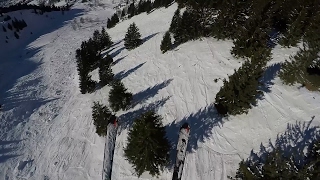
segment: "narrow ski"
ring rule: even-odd
[[[189,127],[188,123],[184,123],[181,127],[179,132],[179,136],[178,140],[177,149],[176,161],[174,167],[173,177],[172,180],[181,180],[183,169],[186,153],[189,138],[190,130],[190,125]]]

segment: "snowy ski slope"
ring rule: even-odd
[[[310,92],[304,88],[285,86],[275,75],[279,68],[279,64],[296,52],[297,48],[286,49],[277,46],[273,51],[273,57],[263,81],[271,86],[265,90],[264,98],[258,101],[258,105],[250,110],[248,114],[222,119],[218,117],[212,104],[216,94],[222,85],[222,79],[233,73],[233,69],[240,67],[242,61],[231,57],[230,50],[233,45],[231,41],[218,41],[212,38],[204,38],[200,40],[188,42],[164,54],[160,53],[160,45],[164,32],[169,29],[170,22],[177,5],[175,4],[166,9],[162,8],[149,14],[142,14],[120,23],[108,31],[116,45],[109,50],[116,63],[112,68],[117,78],[121,78],[126,87],[134,94],[134,107],[128,111],[117,113],[121,122],[117,139],[112,174],[112,180],[130,180],[139,179],[130,164],[123,157],[123,149],[126,145],[127,133],[133,119],[146,110],[155,109],[163,118],[163,122],[167,129],[168,137],[172,142],[174,148],[177,141],[179,128],[185,121],[191,126],[191,131],[182,179],[187,180],[206,180],[227,179],[227,175],[234,175],[239,161],[249,156],[252,149],[256,152],[260,152],[261,144],[269,148],[269,140],[273,145],[278,135],[293,129],[289,125],[294,125],[300,134],[300,141],[305,140],[312,129],[311,126],[320,126],[320,92]],[[91,107],[93,102],[98,100],[106,104],[110,87],[106,86],[91,94],[82,95],[79,91],[75,59],[75,51],[83,41],[91,37],[94,30],[106,25],[106,20],[114,13],[112,1],[104,0],[104,6],[92,7],[78,3],[63,15],[59,12],[48,13],[48,17],[37,15],[26,11],[10,13],[24,18],[28,25],[22,32],[21,39],[15,40],[12,32],[9,44],[4,43],[5,35],[0,31],[0,103],[5,104],[0,116],[0,179],[16,180],[20,179],[81,180],[100,180],[102,176],[104,145],[104,138],[97,136],[91,117]],[[134,21],[140,29],[144,43],[139,47],[131,51],[125,50],[123,39],[128,27]],[[151,179],[168,180],[172,179],[172,166],[159,176],[153,178],[147,173],[143,174],[140,179]],[[86,20],[84,24],[79,23],[74,31],[74,18],[79,22],[80,16]],[[296,123],[307,123],[312,120],[310,127],[305,127]],[[93,71],[93,78],[97,79],[97,71]],[[216,77],[219,82],[213,82]]]

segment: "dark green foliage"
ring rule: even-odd
[[[92,81],[89,72],[95,69],[100,64],[99,73],[102,85],[109,84],[111,76],[114,77],[109,67],[112,61],[112,57],[110,63],[110,57],[108,56],[106,61],[103,61],[100,52],[105,48],[109,48],[113,43],[110,37],[103,27],[101,33],[96,29],[93,34],[93,38],[91,38],[87,41],[82,42],[81,48],[76,50],[77,67],[79,75],[80,83],[80,90],[82,94],[93,92],[95,90],[96,82]]]
[[[111,17],[111,20],[112,24],[116,25],[119,21],[119,17],[118,17],[117,13],[113,13],[115,14]]]
[[[296,83],[299,83],[303,85],[308,85],[313,86],[315,91],[316,90],[320,88],[320,75],[316,74],[308,73],[308,68],[313,67],[316,69],[320,69],[320,58],[318,54],[319,50],[315,49],[311,49],[303,48],[305,49],[300,49],[300,50],[295,56],[291,57],[290,56],[291,61],[285,61],[279,74],[279,76],[285,84],[292,85]]]
[[[320,27],[320,11],[319,9],[311,19],[310,17],[310,22],[307,28],[306,27],[306,31],[304,34],[304,40],[309,47],[315,49],[320,50],[320,35],[319,31]]]
[[[126,10],[124,8],[121,13],[121,18],[123,18],[126,14]]]
[[[252,53],[261,48],[273,48],[280,36],[280,44],[287,46],[294,46],[304,37],[305,40],[317,46],[319,43],[312,39],[312,36],[320,37],[319,33],[315,33],[319,30],[320,3],[314,0],[301,1],[297,0],[287,1],[289,0],[248,0],[226,1],[198,0],[200,1],[190,0],[177,0],[179,8],[186,7],[185,15],[182,19],[181,28],[177,28],[177,31],[169,30],[173,33],[176,43],[182,43],[202,37],[208,36],[208,30],[210,35],[220,39],[230,39],[234,40],[234,47],[232,50],[232,54],[237,57],[251,57]]]
[[[125,36],[124,41],[124,45],[126,49],[131,50],[141,45],[142,44],[141,35],[138,28],[135,23],[131,23],[129,27]]]
[[[171,33],[176,34],[177,32],[177,30],[179,26],[179,24],[181,20],[180,9],[177,9],[174,14],[173,18],[172,18],[169,30]]]
[[[196,31],[198,24],[196,22],[194,14],[191,12],[187,10],[183,13],[180,23],[178,23],[178,26],[175,31],[174,36],[175,42],[176,44],[180,44],[196,38]],[[195,25],[196,23],[197,25]]]
[[[136,13],[136,11],[137,11],[135,6],[134,3],[131,3],[128,9],[127,13],[129,18],[133,17]]]
[[[257,98],[262,95],[262,91],[259,89],[262,85],[259,79],[262,77],[266,64],[270,57],[270,51],[262,50],[258,51],[252,56],[250,62],[249,60],[245,61],[241,67],[237,70],[235,70],[233,75],[229,76],[229,82],[224,78],[224,83],[220,90],[217,94],[215,100],[215,106],[219,114],[224,115],[235,115],[245,113],[247,113],[251,106],[256,104]]]
[[[114,13],[112,17],[111,18],[110,20],[108,17],[107,23],[107,27],[108,29],[113,27],[119,22],[119,18],[117,14],[118,13]]]
[[[162,52],[163,53],[164,53],[172,48],[172,45],[170,33],[168,31],[164,34],[163,39],[161,42],[160,49]]]
[[[104,27],[103,26],[99,39],[99,41],[101,49],[102,51],[105,48],[109,48],[113,43],[111,38],[109,34],[106,31]]]
[[[113,80],[114,76],[114,75],[111,68],[111,63],[113,62],[112,57],[108,55],[107,58],[103,59],[100,60],[99,67],[99,71],[100,85],[102,86],[106,85],[110,85]]]
[[[112,88],[109,93],[109,98],[110,108],[115,112],[119,111],[120,109],[125,110],[128,108],[131,103],[132,99],[132,94],[128,92],[123,83],[119,80],[114,80],[112,83]]]
[[[3,31],[6,32],[8,31],[6,29],[3,25],[2,28],[3,26]]]
[[[148,171],[152,175],[159,175],[160,171],[168,164],[169,160],[169,155],[170,145],[166,135],[165,129],[162,124],[162,117],[158,115],[152,111],[148,111],[135,120],[133,125],[129,132],[128,138],[128,142],[127,146],[124,150],[125,156],[128,160],[133,166],[139,177],[143,172]]]
[[[109,118],[113,117],[111,112],[107,107],[103,105],[98,102],[94,102],[94,104],[92,108],[92,117],[94,122],[93,124],[95,125],[96,129],[96,133],[100,136],[105,136],[107,132],[107,127],[109,123],[110,123],[112,119]]]
[[[281,39],[280,38],[279,44],[282,44],[280,45],[288,47],[292,46],[296,46],[296,44],[300,41],[301,37],[305,31],[306,25],[306,24],[308,21],[308,12],[306,8],[303,8],[300,12],[298,16],[294,22],[288,25],[289,26],[287,31],[286,31]]]
[[[268,42],[269,38],[268,34],[272,30],[268,29],[268,25],[267,22],[262,22],[262,20],[260,19],[248,19],[244,27],[238,33],[240,34],[234,40],[234,46],[231,51],[232,54],[236,57],[250,57],[252,54],[260,49],[268,49]]]
[[[80,84],[80,90],[82,94],[93,92],[95,88],[95,82],[91,80],[91,76],[89,74],[90,71],[97,67],[99,61],[100,61],[101,57],[100,53],[96,52],[98,51],[95,41],[94,42],[91,38],[87,41],[82,42],[81,47],[81,48],[76,50],[77,68],[79,74]]]
[[[297,154],[287,153],[282,150],[281,151],[281,147],[277,147],[270,152],[263,158],[260,157],[258,161],[249,159],[246,161],[242,160],[239,164],[239,168],[238,169],[235,177],[230,179],[247,180],[282,180],[288,180],[286,179],[295,180],[307,180],[305,179],[315,180],[319,177],[320,173],[319,169],[320,167],[320,140],[315,140],[310,146],[306,155],[302,154]],[[297,161],[296,157],[304,157],[299,161]]]
[[[95,89],[96,83],[92,80],[90,75],[86,73],[80,73],[80,82],[79,86],[80,88],[80,92],[83,94],[88,93],[92,93]]]
[[[238,1],[222,1],[222,5],[219,5],[219,10],[220,10],[214,23],[212,26],[212,32],[211,32],[213,36],[219,39],[224,39],[228,38],[233,39],[237,37],[239,32],[246,21],[246,17],[244,16],[248,15],[249,8],[247,2],[248,1],[242,0]]]

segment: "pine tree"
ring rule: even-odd
[[[128,9],[128,12],[127,13],[129,18],[133,17],[136,13],[136,8],[134,4],[135,3],[131,3]]]
[[[128,92],[123,83],[119,80],[114,80],[112,83],[112,88],[109,93],[109,101],[111,109],[115,112],[119,111],[120,109],[125,110],[126,110],[131,103],[132,99],[132,94]]]
[[[94,122],[93,124],[95,125],[96,129],[96,133],[100,136],[105,136],[107,132],[107,127],[110,122],[111,122],[113,115],[109,109],[105,106],[104,106],[98,102],[94,102],[94,104],[92,107],[92,117]]]
[[[172,18],[169,30],[171,33],[175,34],[177,33],[177,29],[179,26],[179,24],[181,20],[180,9],[177,9],[174,14],[173,18]]]
[[[119,18],[117,14],[118,13],[113,13],[115,14],[111,17],[111,22],[113,28],[119,21]]]
[[[100,34],[99,30],[95,30],[93,34],[92,41],[94,47],[97,51],[101,51],[102,49],[102,45],[100,41],[101,34]]]
[[[113,80],[114,76],[114,75],[110,66],[110,59],[109,61],[110,57],[112,62],[112,57],[108,55],[108,58],[105,59],[101,59],[99,65],[99,71],[100,85],[102,86],[106,85],[110,85]]]
[[[224,79],[224,83],[219,92],[217,93],[216,98],[215,106],[219,114],[226,115],[235,115],[245,113],[247,113],[251,106],[255,104],[258,97],[262,95],[260,88],[262,85],[260,81],[259,81],[263,74],[266,64],[270,58],[270,50],[266,50],[262,49],[261,51],[257,51],[251,58],[251,61],[248,60],[243,63],[244,64],[229,77],[229,82]]]
[[[160,48],[162,52],[163,53],[164,53],[172,48],[172,45],[170,33],[168,31],[164,34],[163,39],[161,43]]]
[[[113,27],[112,23],[109,17],[107,20],[107,28],[109,29]]]
[[[162,118],[153,111],[148,111],[135,120],[133,125],[129,132],[128,139],[128,145],[124,150],[125,156],[131,164],[133,164],[135,170],[139,177],[144,171],[148,171],[152,175],[158,175],[163,168],[167,165],[169,161],[169,157],[170,145],[166,135],[165,129],[162,124]]]
[[[302,36],[305,31],[305,27],[306,22],[308,19],[308,12],[306,8],[303,8],[300,12],[299,16],[296,19],[292,24],[289,24],[289,28],[288,29],[284,35],[279,41],[279,45],[280,44],[283,46],[289,47],[292,46],[296,46],[296,45],[300,40]]]
[[[3,31],[6,32],[7,31],[5,27],[3,25],[2,28],[3,26]]]
[[[284,64],[283,62],[282,68],[279,74],[280,79],[284,82],[284,84],[292,85],[295,83],[299,83],[303,85],[307,84],[312,86],[316,88],[320,88],[320,76],[314,75],[310,75],[308,72],[308,68],[315,62],[319,61],[319,56],[318,54],[319,50],[311,48],[309,48],[303,47],[305,48],[299,50],[295,56],[290,57],[291,61],[286,60]]]
[[[113,43],[110,36],[106,31],[104,27],[103,26],[100,36],[100,42],[103,50],[103,48],[109,48]]]
[[[131,23],[129,27],[125,36],[124,41],[124,45],[126,49],[131,50],[141,45],[142,44],[141,35],[138,28],[135,23]]]

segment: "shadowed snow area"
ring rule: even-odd
[[[253,154],[251,150],[259,153],[261,145],[265,146],[277,140],[278,135],[294,128],[288,128],[293,124],[306,124],[311,127],[320,125],[320,96],[318,92],[310,92],[304,88],[283,85],[277,75],[280,68],[280,63],[296,52],[297,48],[286,49],[276,46],[273,51],[273,58],[263,78],[267,87],[263,90],[265,94],[247,114],[227,118],[220,118],[213,105],[216,94],[223,84],[222,80],[239,68],[243,60],[233,58],[229,51],[233,45],[231,41],[218,41],[210,37],[185,43],[162,55],[160,45],[163,35],[169,29],[170,21],[178,5],[174,4],[170,7],[157,9],[148,15],[144,13],[119,23],[113,29],[106,29],[115,44],[103,53],[109,53],[114,59],[113,72],[125,85],[133,95],[133,104],[129,110],[118,113],[120,124],[119,132],[116,142],[112,173],[112,180],[158,179],[172,180],[172,165],[157,177],[152,178],[146,172],[139,178],[135,175],[132,167],[125,159],[123,149],[126,145],[128,129],[132,126],[134,118],[147,111],[153,109],[163,117],[163,123],[166,127],[168,137],[172,144],[172,154],[174,154],[180,126],[186,122],[190,125],[191,131],[182,179],[187,180],[200,180],[227,179],[227,175],[234,175],[239,162]],[[0,42],[0,104],[4,104],[0,117],[0,179],[22,179],[101,180],[102,174],[105,139],[96,134],[91,115],[91,106],[97,99],[108,106],[108,93],[111,87],[105,86],[90,94],[80,95],[75,56],[75,50],[80,47],[81,42],[90,38],[94,30],[106,25],[106,21],[115,11],[111,8],[111,1],[106,1],[104,6],[93,7],[77,4],[68,12],[63,15],[59,12],[47,13],[49,17],[41,16],[23,10],[23,17],[29,26],[22,32],[21,39],[17,40],[12,36],[9,43]],[[142,34],[143,44],[134,50],[128,51],[124,48],[123,38],[129,26],[134,21]],[[85,19],[84,23],[75,24],[75,19],[79,22],[80,17]],[[283,139],[283,146],[290,150]],[[93,77],[97,77],[97,71],[93,71]],[[0,32],[0,37],[5,37]],[[13,12],[19,16],[19,12]],[[32,30],[33,36],[29,35]]]

